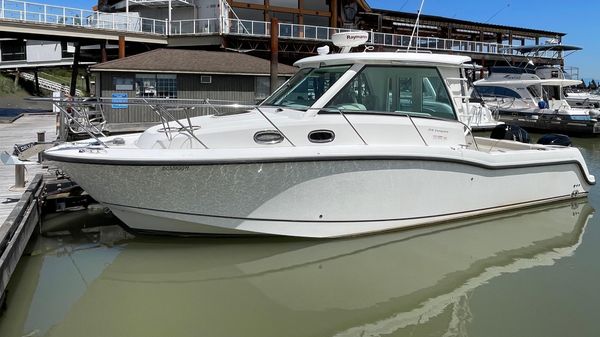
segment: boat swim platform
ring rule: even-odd
[[[3,302],[4,291],[23,253],[31,235],[41,219],[41,212],[39,200],[43,185],[43,173],[47,170],[40,164],[27,165],[25,179],[27,180],[25,188],[14,188],[15,180],[15,165],[0,165],[0,306]],[[11,123],[0,124],[0,151],[6,151],[12,153],[14,144],[28,143],[37,139],[37,132],[45,132],[48,140],[56,139],[56,116],[52,114],[25,114]]]

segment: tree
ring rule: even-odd
[[[595,90],[599,87],[598,86],[595,81],[596,80],[592,79],[589,84],[588,89]]]

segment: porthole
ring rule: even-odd
[[[263,131],[260,131],[255,133],[254,137],[254,141],[259,144],[274,144],[281,143],[284,139],[284,138],[278,131],[272,130],[267,130]]]
[[[332,142],[335,138],[335,134],[333,131],[329,130],[314,130],[309,133],[308,136],[309,141],[315,143],[323,143]]]

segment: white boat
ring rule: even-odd
[[[365,52],[318,55],[298,61],[299,72],[259,106],[237,115],[195,117],[152,127],[142,133],[64,144],[46,151],[46,158],[54,161],[97,200],[107,206],[128,226],[140,230],[211,234],[267,234],[307,237],[342,237],[418,226],[558,200],[584,197],[595,182],[578,148],[524,144],[511,141],[473,137],[464,123],[457,120],[463,98],[453,96],[456,84],[445,79],[457,77],[468,57],[430,54]],[[424,95],[423,85],[426,79],[435,90],[434,95]]]
[[[582,81],[562,78],[549,78],[544,75],[553,71],[558,72],[557,68],[545,67],[538,69],[514,68],[502,68],[492,68],[489,77],[475,82],[476,93],[481,96],[488,105],[497,109],[500,121],[531,129],[572,134],[595,134],[600,133],[600,123],[598,123],[599,111],[595,109],[587,109],[571,108],[564,95],[564,88],[577,85]]]
[[[575,108],[592,109],[600,109],[600,89],[595,90],[590,92],[566,92],[565,97],[567,101],[571,106]]]
[[[493,129],[497,126],[505,123],[500,121],[497,113],[497,109],[491,109],[484,100],[480,99],[474,92],[475,89],[473,83],[466,79],[471,78],[473,72],[481,70],[483,67],[473,64],[464,64],[463,68],[461,72],[461,77],[456,79],[460,81],[461,85],[458,91],[453,92],[454,97],[463,97],[462,108],[458,109],[458,119],[467,125],[474,131],[484,131]],[[453,79],[445,79],[450,82]],[[424,86],[424,91],[428,88]]]

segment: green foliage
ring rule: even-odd
[[[14,81],[14,80],[10,78],[0,74],[0,94],[12,94],[16,92],[18,88],[15,88]]]

